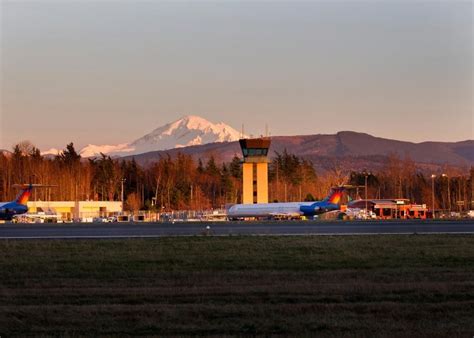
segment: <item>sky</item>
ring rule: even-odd
[[[0,1],[0,75],[0,148],[6,149],[23,140],[29,140],[40,149],[63,148],[71,141],[79,148],[89,144],[113,144],[130,142],[158,127],[186,115],[198,115],[215,122],[224,122],[239,130],[244,123],[246,134],[263,135],[266,123],[272,135],[329,134],[344,130],[364,132],[377,136],[410,141],[455,141],[474,139],[473,102],[473,2],[439,1],[201,1],[176,2],[152,1]]]

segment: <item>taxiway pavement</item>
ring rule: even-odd
[[[73,238],[126,238],[175,236],[226,235],[333,235],[390,234],[428,234],[432,233],[455,234],[474,234],[474,220],[461,221],[451,220],[436,221],[430,220],[425,221],[415,220],[413,221],[334,221],[330,222],[318,221],[276,221],[254,222],[189,222],[161,223],[71,223],[49,224],[0,224],[0,239],[32,239]]]

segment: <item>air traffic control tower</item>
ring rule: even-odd
[[[268,203],[268,160],[267,156],[271,141],[269,138],[263,138],[249,139],[240,139],[239,141],[243,155],[243,191],[242,202],[243,204],[264,203]]]

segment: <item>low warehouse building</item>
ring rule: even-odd
[[[407,199],[376,199],[364,200],[360,200],[355,200],[349,203],[347,207],[354,209],[367,209],[375,214],[377,218],[384,219],[427,219],[427,208],[425,204],[413,204]]]
[[[28,209],[28,214],[33,214],[44,213],[57,215],[59,220],[68,221],[76,219],[92,219],[96,217],[107,217],[119,214],[122,210],[122,202],[118,201],[30,201],[27,203]]]

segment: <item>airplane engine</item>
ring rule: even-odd
[[[320,206],[309,206],[305,205],[300,207],[300,211],[306,216],[313,216],[319,214],[321,209]]]

